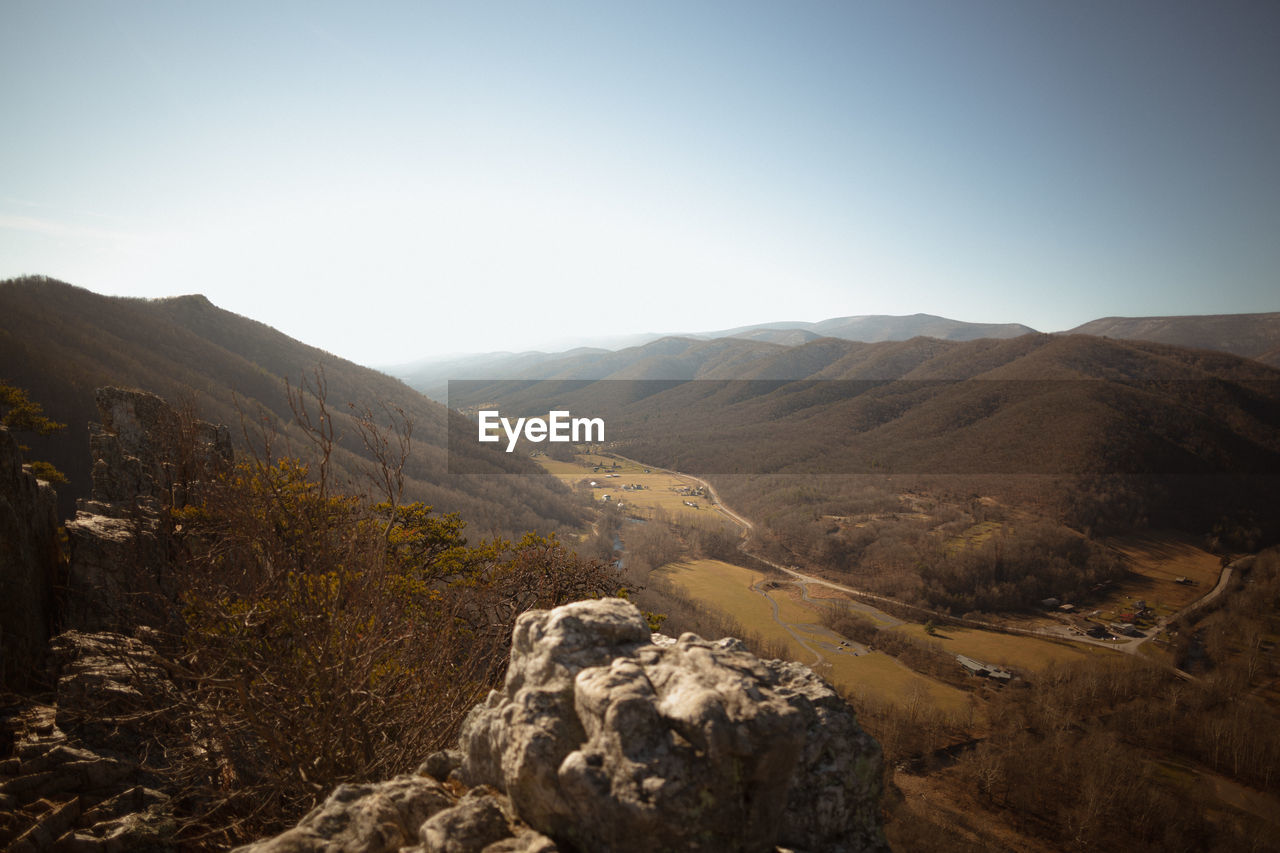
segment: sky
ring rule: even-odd
[[[1278,311],[1280,300],[1280,3],[1158,0],[983,0],[799,2],[227,2],[0,0],[0,277],[43,274],[105,294],[159,297],[201,292],[218,305],[362,364],[384,366],[447,353],[563,347],[571,338],[716,329],[761,322],[923,312],[976,322],[1019,322],[1053,332],[1099,317]]]

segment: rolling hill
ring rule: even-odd
[[[428,359],[384,369],[436,400],[446,401],[448,380],[496,379],[563,374],[585,370],[596,375],[606,368],[590,366],[596,358],[616,372],[632,357],[648,358],[652,353],[644,348],[658,340],[710,341],[728,339],[798,348],[824,337],[867,343],[910,340],[921,336],[946,341],[1002,340],[1035,333],[1034,329],[1018,323],[968,323],[923,313],[905,316],[867,315],[833,318],[817,322],[783,321],[676,335],[633,335],[600,341],[602,346],[581,347],[561,352],[494,352],[440,359]],[[1058,335],[1077,334],[1215,350],[1258,360],[1275,367],[1280,365],[1280,313],[1167,317],[1101,317]],[[639,370],[662,370],[661,365],[653,363]]]
[[[738,327],[716,331],[619,337],[611,347],[586,346],[560,352],[527,351],[518,353],[494,352],[439,359],[429,359],[383,368],[435,400],[446,401],[448,380],[501,379],[529,376],[568,378],[571,373],[585,371],[593,374],[606,369],[618,372],[630,369],[631,355],[641,353],[646,360],[655,354],[650,345],[659,341],[712,341],[730,339],[788,347],[801,346],[823,337],[865,342],[898,341],[924,336],[947,340],[973,340],[981,338],[1010,338],[1036,331],[1020,324],[983,324],[962,322],[926,314],[905,316],[871,315],[832,318],[818,322],[784,321]],[[678,364],[651,363],[634,368],[636,373],[680,371]],[[662,345],[670,350],[672,343]]]
[[[90,465],[87,424],[97,418],[93,391],[106,384],[150,390],[177,406],[190,404],[202,419],[228,424],[243,446],[242,417],[252,424],[262,410],[282,424],[282,439],[298,453],[309,446],[293,421],[285,383],[315,382],[316,370],[322,371],[338,443],[335,459],[342,474],[357,480],[368,462],[349,403],[379,412],[383,404],[400,408],[414,424],[412,454],[406,467],[408,498],[426,501],[442,511],[459,511],[471,524],[472,533],[512,535],[528,529],[550,530],[579,523],[583,514],[564,489],[526,460],[460,446],[449,456],[447,422],[457,416],[394,378],[301,343],[259,322],[222,310],[199,295],[151,300],[102,296],[56,280],[34,277],[0,282],[0,377],[29,390],[52,417],[69,425],[63,434],[30,441],[34,457],[50,460],[72,480],[59,494],[62,515],[72,514],[75,498],[87,496]],[[450,462],[460,463],[475,475],[449,474]],[[492,477],[501,472],[527,476]]]
[[[1061,478],[1120,476],[1162,479],[1161,513],[1189,500],[1182,524],[1195,527],[1210,517],[1271,505],[1280,473],[1280,370],[1226,353],[1083,336],[1027,335],[1016,338],[952,342],[922,337],[903,342],[861,343],[824,338],[793,348],[732,339],[709,341],[668,339],[613,355],[544,363],[514,382],[453,383],[453,405],[497,404],[504,414],[535,416],[556,408],[605,419],[609,445],[625,455],[706,475],[1037,475]]]
[[[1025,325],[1014,323],[997,324],[964,322],[922,313],[910,315],[861,315],[832,318],[816,322],[783,322],[746,326],[714,332],[705,332],[692,336],[710,338],[739,337],[783,343],[804,342],[795,338],[788,340],[785,333],[808,332],[810,340],[819,337],[830,337],[862,342],[900,341],[922,336],[946,340],[965,341],[983,338],[1011,338],[1037,331]]]
[[[1091,321],[1071,330],[1070,334],[1082,334],[1130,340],[1140,340],[1228,352],[1280,367],[1280,312],[1251,314],[1148,317],[1107,317]]]

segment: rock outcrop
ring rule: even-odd
[[[138,624],[162,624],[166,605],[174,596],[167,577],[173,549],[166,510],[185,505],[188,485],[230,465],[233,456],[228,429],[192,419],[184,419],[162,399],[150,393],[108,387],[99,389],[95,398],[103,423],[91,425],[90,445],[94,460],[90,501],[80,501],[76,518],[66,524],[71,551],[65,619],[68,625],[85,630],[126,629]]]
[[[242,850],[258,852],[342,850],[498,853],[502,851],[771,851],[781,848],[809,851],[885,850],[879,815],[881,755],[877,743],[859,728],[852,710],[806,666],[779,661],[761,661],[732,639],[709,642],[689,633],[676,640],[651,634],[638,609],[613,598],[527,613],[518,619],[506,684],[473,710],[462,727],[458,751],[431,756],[420,775],[373,786],[343,786],[292,831]],[[449,782],[432,781],[425,774],[446,775]]]
[[[58,544],[56,498],[52,488],[23,467],[22,453],[17,442],[6,428],[0,426],[0,688],[22,686],[38,668],[51,630],[54,585],[61,558]]]
[[[66,632],[52,641],[52,660],[57,689],[54,705],[30,701],[15,709],[0,709],[0,727],[13,741],[0,757],[0,848],[13,853],[48,850],[112,853],[173,850],[175,823],[165,775],[164,759],[179,738],[166,742],[165,710],[172,705],[176,688],[151,644],[118,634]]]

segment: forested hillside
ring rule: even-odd
[[[1274,505],[1280,462],[1280,371],[1238,356],[1152,343],[1126,342],[1083,336],[1027,335],[1013,339],[950,342],[927,338],[870,345],[825,338],[795,348],[725,339],[707,342],[668,339],[606,358],[578,358],[540,365],[529,372],[549,376],[547,382],[455,383],[453,406],[495,401],[510,415],[538,416],[554,406],[606,419],[609,447],[634,458],[709,476],[745,475],[757,478],[734,496],[751,512],[779,490],[758,478],[767,476],[822,477],[829,475],[900,476],[982,480],[984,488],[1024,489],[1030,476],[1045,480],[1054,500],[1071,498],[1071,520],[1080,527],[1160,523],[1202,533],[1218,522]],[[805,503],[814,514],[841,514],[849,481],[805,482],[815,495]]]
[[[583,512],[565,490],[525,460],[469,445],[454,449],[476,475],[449,475],[446,418],[458,417],[397,380],[302,343],[260,323],[221,309],[199,295],[152,300],[103,296],[49,278],[31,277],[0,282],[0,377],[28,390],[52,418],[69,426],[58,435],[32,439],[33,457],[51,461],[68,475],[71,484],[59,492],[61,515],[72,514],[75,498],[87,496],[90,470],[87,423],[97,418],[93,390],[106,384],[133,387],[158,394],[176,406],[191,406],[200,418],[229,425],[234,440],[243,445],[260,433],[265,415],[281,430],[274,451],[304,453],[311,445],[294,426],[287,386],[324,384],[328,416],[336,441],[334,461],[341,476],[359,478],[369,455],[356,422],[366,412],[384,426],[412,422],[412,452],[406,466],[406,496],[432,504],[442,511],[459,511],[470,521],[472,533],[514,535],[529,529],[550,530],[579,523]],[[307,394],[312,417],[319,417],[314,394]],[[499,473],[527,475],[493,477]]]

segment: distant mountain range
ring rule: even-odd
[[[0,282],[0,378],[29,390],[50,416],[69,425],[64,433],[46,438],[22,438],[33,447],[33,457],[54,462],[72,481],[59,492],[62,516],[73,514],[75,497],[87,497],[90,469],[87,423],[98,419],[93,390],[104,385],[132,387],[158,394],[177,407],[190,403],[200,418],[229,425],[242,446],[242,418],[253,428],[262,409],[282,425],[276,452],[301,454],[311,446],[292,421],[285,382],[297,385],[321,369],[328,389],[328,406],[339,444],[334,459],[341,475],[359,478],[369,461],[348,403],[379,411],[382,403],[399,408],[414,421],[406,498],[426,501],[442,511],[459,511],[472,526],[472,533],[513,535],[532,529],[547,531],[582,521],[582,511],[560,486],[527,459],[481,452],[466,460],[468,471],[524,474],[518,478],[450,475],[446,422],[460,417],[391,377],[307,345],[261,323],[218,308],[201,295],[152,300],[103,296],[55,280],[33,277]],[[466,457],[474,444],[452,449]]]
[[[1192,318],[1109,318],[1079,327],[1096,333],[1047,335],[1013,324],[968,324],[931,316],[838,318],[813,324],[775,323],[689,337],[666,337],[616,351],[587,347],[560,353],[494,353],[419,366],[409,381],[440,395],[446,379],[519,380],[523,387],[501,382],[470,382],[451,406],[498,402],[517,414],[546,414],[539,381],[568,381],[556,401],[611,417],[611,436],[645,459],[698,471],[839,472],[866,469],[947,472],[1037,471],[1074,474],[1107,468],[1168,472],[1255,472],[1275,478],[1280,458],[1280,371],[1266,364],[1280,343],[1280,313]],[[105,383],[143,388],[234,428],[264,411],[281,423],[283,449],[307,447],[306,438],[293,425],[286,389],[322,368],[339,445],[334,462],[355,477],[369,462],[347,404],[400,407],[414,422],[414,452],[407,467],[409,496],[461,514],[485,533],[555,528],[582,520],[582,510],[561,487],[520,454],[480,451],[472,441],[450,447],[450,430],[470,435],[475,426],[393,378],[301,343],[259,322],[219,309],[201,295],[152,300],[106,297],[51,279],[31,277],[0,282],[0,377],[30,390],[52,417],[70,424],[65,435],[31,440],[35,456],[58,464],[73,480],[61,497],[67,514],[90,480],[86,423],[97,418],[92,391]],[[1202,510],[1274,506],[1275,494],[1236,489],[1234,480],[1215,500],[1194,500]],[[621,396],[599,380],[631,380]],[[521,472],[525,477],[461,476]]]
[[[1125,501],[1125,524],[1156,520],[1202,533],[1223,517],[1251,517],[1280,497],[1280,370],[1230,353],[1079,335],[1030,334],[1002,340],[947,341],[926,337],[871,343],[821,338],[793,347],[736,338],[705,340],[669,338],[615,353],[582,353],[538,362],[510,379],[453,383],[450,406],[496,408],[512,416],[544,416],[553,408],[604,419],[610,448],[634,458],[703,475],[921,475],[925,477],[1035,475],[1066,478],[1060,497],[1069,498],[1078,477],[1141,476],[1143,483],[1096,486],[1090,498],[1114,518]]]
[[[653,335],[639,341],[630,335],[622,347],[581,347],[560,352],[495,352],[442,359],[431,359],[383,368],[434,399],[445,401],[447,380],[462,379],[568,376],[631,371],[627,379],[658,373],[670,378],[687,378],[687,354],[680,344],[666,344],[662,341],[706,342],[730,339],[784,347],[801,347],[823,338],[869,343],[903,341],[921,337],[945,341],[1001,340],[1037,333],[1033,328],[1017,323],[993,324],[971,323],[925,314],[904,316],[870,315],[834,318],[817,322],[785,321],[679,335]],[[1102,318],[1058,334],[1078,334],[1223,351],[1280,367],[1280,313],[1180,317]],[[676,349],[684,355],[672,362]],[[745,357],[735,349],[735,358]]]
[[[801,322],[785,322],[761,324],[690,335],[695,338],[718,338],[731,337],[790,345],[805,343],[820,337],[830,337],[863,342],[898,341],[922,336],[948,340],[964,341],[982,338],[1008,338],[1036,332],[1033,328],[1017,323],[1001,324],[971,323],[920,313],[906,316],[868,315],[833,318],[813,323]]]

